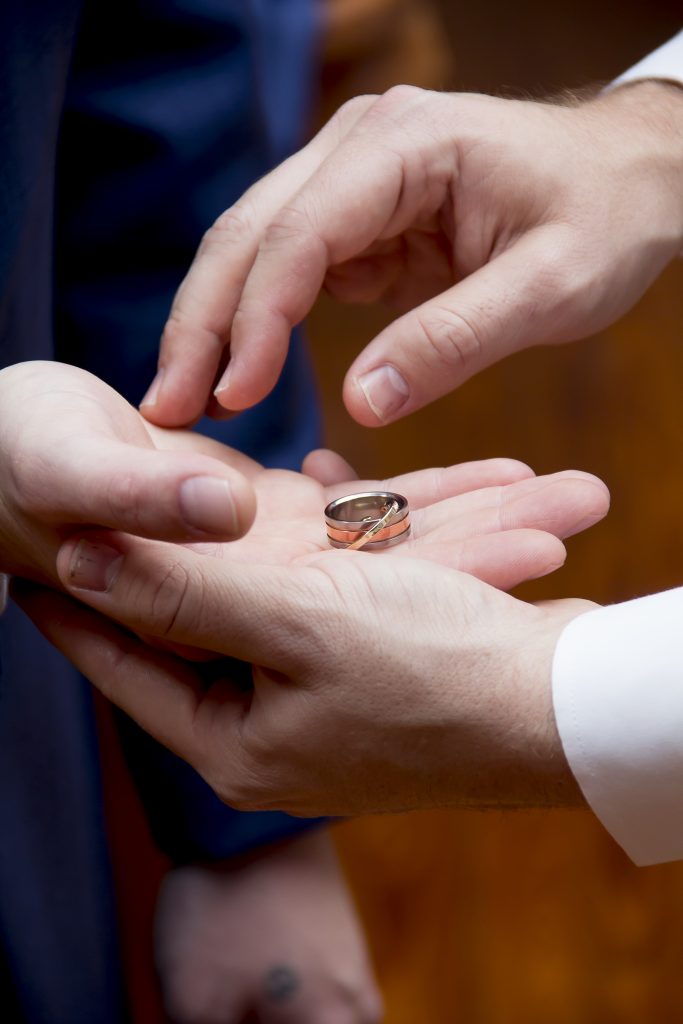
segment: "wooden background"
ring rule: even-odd
[[[350,822],[337,829],[338,844],[367,926],[386,1001],[388,1024],[648,1024],[683,1020],[683,864],[636,870],[587,812],[505,813],[431,812]],[[311,319],[310,333],[327,416],[327,443],[341,451],[363,475],[382,476],[406,469],[499,455],[519,457],[541,472],[573,467],[597,472],[610,485],[614,503],[607,522],[569,543],[569,564],[555,576],[525,588],[524,595],[535,598],[576,594],[605,603],[683,583],[683,466],[683,266],[673,265],[632,313],[600,337],[571,346],[525,352],[485,372],[452,395],[403,422],[377,432],[352,423],[340,401],[341,380],[352,358],[386,321],[380,310],[343,309],[323,298]],[[384,90],[394,82],[533,95],[611,78],[678,30],[680,3],[529,3],[402,2],[398,0],[338,0],[332,3],[332,34],[325,73],[325,118],[347,95]]]

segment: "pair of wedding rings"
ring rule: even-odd
[[[410,532],[410,521],[408,501],[404,496],[390,491],[367,491],[338,498],[328,504],[324,511],[328,540],[333,547],[357,550],[361,548],[378,549],[391,546],[407,538]]]

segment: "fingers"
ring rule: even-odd
[[[99,434],[92,434],[61,445],[40,473],[30,460],[17,462],[4,490],[20,510],[47,523],[82,523],[95,524],[148,537],[178,540],[216,538],[233,539],[244,534],[253,521],[256,508],[255,495],[250,483],[238,471],[207,455],[180,451],[169,452],[139,447]]]
[[[425,102],[426,92],[408,87],[398,87],[372,103],[301,188],[271,219],[244,285],[231,328],[231,361],[215,392],[220,403],[229,409],[244,409],[263,399],[273,387],[280,372],[291,329],[308,314],[323,284],[328,268],[344,263],[365,250],[378,239],[400,235],[416,217],[426,217],[440,209],[448,193],[449,176],[455,159],[452,146],[424,130],[422,120],[411,118],[414,108]]]
[[[373,101],[373,97],[360,97],[344,107],[321,131],[314,140],[251,188],[240,201],[223,213],[206,234],[189,271],[177,292],[161,341],[158,373],[141,405],[141,411],[150,421],[163,426],[181,426],[195,422],[212,403],[211,395],[219,370],[225,368],[231,347],[233,322],[245,284],[262,243],[268,245],[267,236],[277,237],[277,222],[292,197],[306,182],[327,154]],[[268,379],[276,380],[287,350],[288,336],[280,334],[268,351],[272,364]],[[290,262],[285,259],[284,273],[291,277]],[[265,304],[269,301],[267,294],[258,299]],[[248,403],[230,408],[245,408]]]
[[[536,479],[538,482],[524,481],[509,489],[500,510],[500,523],[503,529],[517,528],[523,526],[541,530],[561,538],[567,538],[587,529],[604,518],[609,509],[610,497],[608,489],[600,479],[590,474],[577,471],[565,471]]]
[[[344,475],[343,466],[350,468],[344,460],[331,464],[338,467],[338,479],[334,479],[331,472],[326,498],[330,501],[349,492],[348,480],[352,479],[357,491],[384,489],[401,493],[408,499],[411,509],[423,508],[449,498],[490,487],[507,485],[516,481],[534,477],[534,471],[528,466],[518,460],[499,458],[459,464],[447,467],[433,468],[415,471],[380,481],[374,480],[358,480],[355,473],[350,477]],[[324,469],[328,466],[327,459],[331,452],[320,457]],[[311,473],[320,483],[327,483],[323,478]],[[311,453],[317,459],[319,453]]]
[[[305,458],[302,464],[302,472],[312,478],[325,487],[330,487],[336,485],[344,485],[357,479],[357,474],[351,465],[340,455],[328,449],[318,449],[309,453]]]
[[[594,610],[601,605],[587,599],[573,598],[563,598],[565,599],[546,600],[534,602],[535,607],[547,612],[549,616],[556,616],[561,619],[565,617],[570,618],[582,613]]]
[[[278,669],[291,658],[294,638],[303,643],[307,629],[313,630],[319,617],[318,608],[325,597],[321,575],[300,566],[296,573],[276,567],[227,563],[203,556],[182,546],[146,541],[124,534],[91,531],[64,543],[57,558],[57,573],[66,591],[140,635],[159,638],[170,644],[197,647],[220,654]]]
[[[563,304],[567,294],[564,277],[569,273],[570,259],[564,267],[558,257],[557,230],[549,226],[523,236],[515,245],[448,290],[394,321],[371,342],[349,369],[344,384],[344,401],[351,416],[365,426],[380,426],[404,416],[455,389],[474,374],[511,353],[537,343],[563,339],[569,336]],[[581,299],[576,295],[572,316],[577,325],[581,320]]]
[[[146,429],[154,444],[158,450],[200,453],[218,460],[250,480],[263,471],[263,466],[253,458],[222,442],[195,431],[160,428],[148,422]]]
[[[519,529],[472,538],[447,545],[429,542],[421,548],[421,557],[470,575],[501,590],[509,590],[524,582],[550,574],[560,568],[565,563],[566,553],[564,545],[558,538],[542,531],[527,529]]]
[[[421,537],[452,539],[463,539],[489,533],[524,528],[544,531],[558,537],[565,538],[586,529],[604,517],[609,508],[609,491],[599,478],[579,471],[566,471],[555,474],[520,480],[507,486],[486,488],[445,500],[418,512],[414,518],[416,534]]]
[[[381,481],[371,480],[359,480],[356,472],[343,457],[328,449],[319,449],[307,454],[301,470],[330,490],[326,499],[332,500],[349,492],[349,483],[354,482],[359,490],[374,490],[380,488],[395,491],[405,495],[413,509],[426,506],[457,495],[488,487],[507,484],[534,476],[533,470],[521,461],[502,458],[469,462],[451,466],[414,471]]]
[[[384,483],[385,488],[405,495],[414,509],[425,507],[451,497],[455,497],[486,488],[511,484],[523,480],[535,477],[534,471],[524,463],[512,459],[499,458],[458,464],[448,467],[422,470],[387,479]]]
[[[609,505],[609,492],[597,478],[574,471],[544,477],[521,480],[508,486],[488,488],[443,501],[417,512],[413,518],[413,539],[407,545],[391,550],[394,555],[419,556],[470,574],[500,589],[509,589],[529,579],[534,579],[554,571],[564,563],[566,552],[560,540],[592,525],[605,515]]]

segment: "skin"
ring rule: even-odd
[[[256,1020],[265,1024],[376,1024],[382,1017],[382,1002],[374,980],[360,922],[350,900],[332,844],[325,831],[315,830],[226,865],[193,865],[177,868],[167,876],[160,893],[155,932],[155,952],[167,1014],[174,1024],[241,1024]]]
[[[210,228],[176,297],[162,340],[157,378],[141,409],[155,423],[174,427],[194,421],[206,407],[212,413],[249,407],[264,397],[278,379],[292,326],[306,316],[322,286],[344,302],[385,302],[402,314],[370,343],[347,371],[343,396],[350,414],[363,425],[378,426],[418,409],[505,355],[532,345],[569,341],[598,331],[629,309],[681,247],[683,239],[683,90],[671,84],[646,82],[617,89],[587,102],[563,105],[501,99],[480,95],[434,93],[406,86],[348,102],[307,146],[254,186]]]
[[[556,804],[578,802],[579,796],[561,751],[550,706],[550,662],[557,635],[567,620],[587,608],[587,602],[572,602],[545,609],[531,607],[452,567],[462,559],[462,544],[487,553],[495,540],[499,580],[505,543],[518,531],[499,533],[508,496],[539,484],[526,478],[504,488],[486,488],[425,507],[417,539],[377,553],[326,550],[322,541],[292,544],[283,563],[283,546],[258,542],[259,518],[248,538],[223,547],[221,557],[207,558],[206,552],[100,531],[70,538],[58,553],[57,570],[63,586],[93,611],[51,591],[26,585],[14,588],[17,600],[49,638],[109,697],[156,737],[195,766],[224,800],[241,808],[282,808],[296,814],[345,813],[464,803]],[[570,530],[605,513],[607,493],[592,477],[569,480],[576,495]],[[324,499],[337,489],[329,487],[301,517],[310,532],[318,531]],[[253,690],[235,685],[233,657],[252,664]],[[215,653],[216,659],[200,666],[178,656],[189,644]],[[417,474],[417,490],[407,477],[392,480],[418,504],[424,474]],[[562,476],[535,492],[540,503],[569,482]],[[567,514],[565,495],[550,514],[544,505],[545,526]],[[152,649],[130,631],[170,646],[177,653]],[[493,505],[493,534],[478,535]]]
[[[196,544],[201,549],[248,527],[255,513],[255,493],[241,466],[256,475],[256,464],[203,439],[150,428],[135,409],[95,377],[75,368],[51,363],[27,363],[0,371],[0,570],[60,587],[55,561],[62,540],[83,522]],[[245,1021],[258,1004],[264,1021],[336,1019],[341,1024],[370,1024],[379,1019],[379,1003],[362,936],[345,883],[324,836],[317,834],[273,847],[249,864],[228,864],[219,869],[197,864],[170,872],[163,890],[157,918],[157,943],[160,974],[173,1019],[185,1024],[211,1021],[205,1006],[217,1002],[227,1011],[219,1020]],[[203,475],[229,485],[237,514],[209,521],[213,531],[200,530],[183,520],[179,491],[184,481]],[[296,963],[302,988],[285,1013],[266,1006],[261,976],[266,970],[266,949],[252,926],[257,922],[275,945],[272,956],[286,948]],[[216,949],[209,942],[216,933],[224,935],[225,943]],[[321,908],[329,913],[335,930],[325,929]],[[4,596],[6,576],[0,576],[0,604]],[[517,475],[532,475],[520,466]]]
[[[403,87],[347,104],[308,146],[259,183],[211,227],[175,301],[162,341],[158,375],[142,408],[156,424],[180,425],[208,412],[248,407],[266,394],[279,375],[292,326],[306,315],[323,285],[343,300],[393,302],[402,314],[368,346],[349,370],[343,391],[348,410],[361,423],[375,427],[419,408],[498,359],[528,345],[566,341],[597,331],[627,310],[681,247],[683,234],[683,95],[674,84],[646,82],[569,106],[428,93]],[[36,590],[19,595],[30,615],[116,701],[203,771],[222,797],[242,807],[284,807],[296,813],[349,812],[447,804],[501,805],[572,804],[581,799],[562,753],[551,709],[550,684],[554,649],[565,624],[591,605],[571,600],[531,608],[446,565],[348,552],[307,555],[286,573],[250,566],[227,576],[217,564],[199,566],[186,551],[169,566],[169,553],[116,539],[116,573],[91,591],[72,590],[98,614]],[[220,654],[253,662],[253,691],[237,691],[217,675],[210,680],[166,654],[157,658],[102,616],[177,643],[196,643]],[[61,581],[74,587],[80,550],[71,542],[59,554]],[[133,687],[115,670],[122,664],[137,681]],[[86,650],[85,631],[99,639]]]
[[[559,567],[566,556],[559,538],[586,527],[605,515],[608,492],[595,477],[575,471],[538,479],[524,463],[501,459],[409,474],[387,481],[357,481],[350,466],[332,452],[314,452],[306,461],[304,474],[265,469],[241,453],[195,434],[155,428],[113,390],[93,376],[72,366],[41,362],[21,364],[0,372],[0,474],[4,483],[0,497],[0,571],[60,586],[56,565],[58,547],[83,523],[137,535],[193,544],[196,551],[219,558],[278,566],[327,548],[321,510],[334,496],[369,487],[387,486],[406,494],[413,508],[413,539],[391,550],[392,556],[418,554],[477,574],[498,586],[511,586]],[[233,504],[212,534],[184,522],[179,492],[184,481],[200,476],[219,481],[221,504]],[[239,544],[222,542],[252,526]]]
[[[591,607],[587,602],[560,602],[541,609],[521,602],[470,576],[429,561],[344,551],[312,555],[286,568],[231,564],[181,548],[173,549],[118,536],[108,540],[123,554],[107,590],[72,589],[79,602],[32,585],[16,587],[15,598],[44,633],[109,697],[150,733],[196,767],[223,800],[242,809],[279,808],[298,815],[351,814],[429,806],[560,806],[580,802],[579,794],[562,752],[551,708],[550,671],[556,640],[567,621]],[[175,645],[196,644],[222,656],[202,667],[165,651],[154,651],[130,631],[156,636]],[[235,685],[233,657],[252,662],[253,690]],[[60,554],[60,569],[66,586],[75,549],[71,541]]]
[[[126,707],[127,697],[114,692],[122,682],[144,698],[151,732],[188,757],[218,789],[223,743],[207,748],[185,695],[205,696],[240,695],[235,662],[217,661],[200,636],[179,637],[156,617],[164,613],[164,589],[181,582],[184,557],[232,575],[256,571],[274,590],[275,605],[296,593],[302,622],[326,609],[315,592],[307,592],[310,559],[335,559],[325,542],[321,512],[330,497],[364,486],[340,457],[322,450],[308,457],[303,474],[266,470],[240,454],[197,435],[155,428],[104,383],[77,368],[48,363],[27,363],[0,372],[0,571],[15,574],[15,594],[45,632],[100,688]],[[381,1011],[365,948],[347,893],[324,837],[305,837],[232,869],[194,865],[171,872],[162,891],[157,922],[157,958],[168,1011],[179,1022],[252,1019],[340,1024],[372,1024]],[[559,567],[565,554],[561,539],[604,516],[609,501],[605,487],[591,476],[574,472],[539,479],[523,463],[503,459],[411,474],[385,483],[408,494],[413,508],[413,539],[378,556],[364,555],[374,565],[450,565],[474,572],[501,587]],[[63,585],[74,594],[79,573],[58,554],[65,543],[75,550],[85,525],[88,540],[142,544],[141,551],[165,559],[161,588],[131,597],[129,610],[140,619],[135,637],[57,593]],[[219,515],[212,509],[206,530],[188,522],[180,495],[183,483],[198,476],[220,481]],[[258,649],[272,651],[267,602],[250,613],[251,625],[259,624]],[[195,746],[164,724],[165,712],[178,710]],[[147,690],[146,680],[157,671],[168,672],[169,694]],[[133,644],[141,663],[124,665],[117,644]],[[128,710],[144,725],[147,719],[132,704]],[[253,523],[243,540],[226,542]],[[227,607],[248,608],[238,595]],[[343,606],[329,607],[334,622]],[[229,516],[219,516],[231,496]],[[292,621],[288,646],[299,627]],[[140,599],[151,601],[151,618]]]
[[[230,466],[198,451],[158,451],[143,418],[113,390],[91,375],[68,365],[29,361],[0,371],[0,571],[56,583],[55,558],[60,544],[76,524],[91,523],[167,540],[227,539],[247,530],[255,514],[255,494],[244,477]],[[216,480],[224,512],[209,522],[213,530],[201,530],[184,520],[180,492],[184,483],[201,477]]]

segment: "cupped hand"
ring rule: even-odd
[[[513,459],[494,459],[418,471],[383,480],[359,480],[345,460],[329,450],[314,451],[305,459],[302,472],[264,469],[260,464],[214,441],[192,434],[151,430],[158,445],[188,446],[218,459],[224,458],[249,481],[257,497],[257,513],[250,531],[236,542],[192,544],[194,550],[225,561],[277,566],[295,564],[314,552],[329,552],[323,513],[328,502],[342,495],[365,490],[388,489],[406,495],[411,507],[411,536],[405,542],[373,555],[429,559],[468,572],[504,590],[557,569],[567,556],[561,540],[593,525],[608,512],[609,493],[600,479],[577,470],[536,477],[528,466]],[[68,566],[62,555],[60,574],[72,586],[78,586],[79,572],[88,572],[88,543],[108,539],[94,535],[85,540],[83,565],[78,565],[78,554]]]
[[[155,952],[166,1010],[173,1024],[246,1024],[255,1021],[266,1024],[376,1024],[381,1018],[381,999],[374,980],[363,933],[328,834],[317,828],[238,860],[211,865],[194,864],[173,869],[163,882],[156,915]]]
[[[257,545],[247,560],[231,556],[239,543],[226,547],[223,557],[119,534],[95,534],[66,542],[57,561],[62,582],[87,608],[42,588],[18,587],[15,596],[42,631],[109,697],[153,735],[191,763],[226,801],[244,808],[279,807],[298,814],[345,813],[455,803],[563,803],[579,799],[556,736],[550,703],[550,661],[562,623],[586,607],[571,605],[556,613],[526,605],[450,566],[462,540],[458,530],[468,520],[475,544],[507,533],[478,536],[479,523],[501,513],[501,489],[492,504],[486,490],[464,496],[466,507],[458,524],[457,496],[428,507],[412,554],[433,544],[449,564],[405,556],[407,542],[382,552],[315,550],[324,542],[312,538],[283,565],[279,552],[259,564]],[[178,647],[195,646],[215,653],[216,659],[200,668],[168,652],[153,649],[129,631]],[[234,658],[253,664],[253,689],[245,691],[234,684]],[[591,516],[607,503],[603,489],[592,481],[578,480],[579,490],[590,491]],[[528,489],[535,481],[524,479],[502,490]],[[515,542],[506,555],[514,560]]]
[[[224,458],[218,459],[198,450],[161,451],[151,437],[161,438],[165,432],[150,428],[137,411],[101,380],[78,368],[48,361],[17,364],[0,372],[0,571],[57,583],[55,561],[60,544],[77,526],[95,525],[168,540],[229,539],[247,530],[254,516],[255,498],[249,482]]]
[[[567,553],[560,539],[584,529],[603,518],[608,506],[608,492],[597,478],[573,470],[459,493],[464,482],[481,475],[514,472],[519,464],[494,461],[405,474],[388,480],[351,480],[342,485],[324,487],[313,478],[287,471],[261,470],[251,480],[258,498],[258,509],[254,525],[244,538],[228,543],[203,542],[186,545],[199,553],[229,565],[241,563],[263,566],[293,566],[304,563],[311,554],[331,551],[324,527],[323,508],[334,497],[354,491],[385,488],[405,494],[411,505],[411,536],[403,542],[373,556],[396,558],[414,557],[439,563],[474,575],[504,590],[551,572],[563,565]],[[113,582],[121,546],[126,544],[124,536],[93,531],[63,546],[57,564],[60,581],[75,592],[85,589],[105,590]]]
[[[278,379],[292,327],[308,313],[322,285],[343,301],[385,301],[404,313],[368,345],[347,373],[343,396],[350,413],[362,424],[375,427],[419,408],[509,353],[534,344],[567,341],[598,331],[629,308],[682,246],[683,92],[670,84],[647,82],[618,89],[588,102],[565,105],[501,99],[480,95],[434,93],[402,85],[379,97],[363,96],[345,105],[310,144],[249,190],[208,232],[175,300],[162,340],[158,376],[143,405],[145,416],[161,425],[178,426],[195,420],[205,409],[242,409],[262,399]]]

